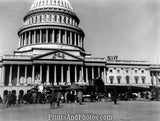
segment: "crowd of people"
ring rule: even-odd
[[[9,108],[12,104],[14,106],[16,103],[17,97],[15,93],[10,91],[9,91],[7,95],[4,95],[4,103],[5,103],[7,108]]]
[[[13,92],[9,91],[7,95],[6,93],[3,98],[3,100],[1,96],[0,97],[0,103],[4,103],[6,106],[8,108],[15,105],[16,104],[44,104],[49,103],[51,104],[51,108],[55,108],[57,106],[55,105],[56,103],[58,108],[60,105],[60,103],[68,103],[79,102],[79,104],[82,104],[83,93],[82,90],[72,91],[63,92],[60,90],[52,90],[48,92],[49,91],[45,92],[46,91],[42,92],[29,90],[26,94],[21,93],[20,92],[18,96]]]
[[[83,90],[70,90],[66,91],[58,89],[53,89],[48,91],[44,90],[45,91],[31,90],[27,91],[27,93],[23,94],[24,93],[19,93],[19,94],[17,97],[16,94],[17,93],[9,91],[8,93],[4,95],[3,100],[1,96],[0,97],[0,103],[2,103],[6,104],[7,109],[8,108],[15,105],[16,104],[46,104],[50,103],[51,107],[51,108],[55,108],[60,106],[61,103],[73,103],[77,102],[81,105],[84,100],[84,98],[86,98],[83,93]],[[107,95],[99,94],[96,92],[91,92],[90,96],[89,94],[89,99],[91,102],[100,101],[104,98],[105,100],[105,98],[114,102],[114,104],[117,104],[117,100],[127,100],[125,101],[132,99],[137,98],[139,97],[135,94],[125,93],[124,95],[122,94],[118,94],[116,90],[115,90],[110,93],[107,93]],[[141,93],[141,97],[148,99],[149,98],[148,93]]]

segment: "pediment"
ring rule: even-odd
[[[53,52],[52,52],[41,55],[35,57],[32,59],[35,59],[38,60],[36,59],[41,60],[84,60],[81,58],[66,52],[62,51],[55,51]]]

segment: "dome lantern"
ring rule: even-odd
[[[68,0],[35,0],[32,5],[30,9],[30,11],[43,8],[54,8],[67,10],[73,12],[73,8],[72,7]]]

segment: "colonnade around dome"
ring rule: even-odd
[[[84,43],[83,36],[80,34],[74,31],[70,31],[66,29],[53,29],[49,28],[47,29],[43,28],[45,29],[36,29],[24,32],[20,35],[19,47],[21,48],[21,47],[29,45],[38,44],[42,44],[46,43],[53,44],[62,44],[66,45],[75,46],[83,49],[84,47]]]

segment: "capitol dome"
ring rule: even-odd
[[[83,31],[79,26],[80,21],[79,19],[73,11],[73,9],[71,5],[68,0],[35,0],[32,5],[29,11],[24,17],[24,24],[20,29],[18,32],[19,40],[19,47],[15,52],[16,55],[38,55],[60,49],[66,51],[76,51],[80,54],[75,54],[80,56],[81,52],[85,52],[84,47],[84,37],[85,35]]]
[[[42,8],[53,8],[64,9],[69,11],[73,11],[73,9],[71,5],[68,0],[35,0],[30,9],[30,11]]]

